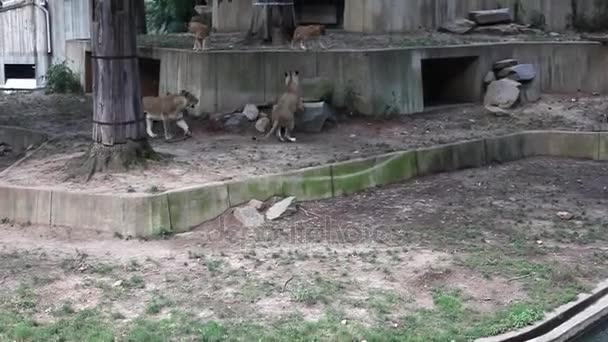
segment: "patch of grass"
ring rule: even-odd
[[[145,310],[146,314],[151,315],[155,315],[161,312],[164,308],[169,307],[172,303],[170,300],[165,297],[161,295],[160,296],[156,296],[151,299],[146,305]]]
[[[132,275],[131,277],[126,280],[124,280],[122,286],[127,289],[141,289],[145,288],[145,282],[143,278],[139,275]]]
[[[75,313],[76,313],[76,311],[73,307],[71,303],[67,302],[66,302],[58,309],[53,313],[56,316],[69,316]]]
[[[433,294],[433,300],[437,311],[442,315],[453,320],[463,313],[463,304],[461,296],[458,291],[445,291],[441,290],[437,291]]]
[[[208,271],[212,273],[213,274],[220,272],[223,266],[223,261],[221,260],[216,259],[208,257],[209,258],[205,258],[204,263]]]
[[[306,304],[307,305],[314,305],[320,303],[329,304],[343,287],[342,285],[332,281],[326,280],[320,277],[316,277],[313,283],[299,283],[291,292],[291,297],[293,301]]]
[[[115,266],[109,264],[103,263],[97,263],[93,265],[92,264],[91,269],[90,269],[92,273],[94,273],[102,275],[106,275],[110,274],[114,271],[115,267]]]
[[[399,295],[391,291],[378,290],[374,290],[370,292],[369,297],[367,301],[367,306],[378,318],[382,320],[386,316],[392,313],[393,310],[398,303],[403,301],[402,300]]]
[[[38,299],[34,291],[29,285],[22,283],[16,290],[15,297],[13,303],[13,307],[19,312],[28,312],[33,310],[36,308]]]

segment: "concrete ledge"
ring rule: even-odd
[[[608,133],[533,131],[492,138],[462,142],[434,147],[400,152],[328,165],[222,183],[214,183],[172,191],[156,195],[102,195],[11,186],[0,186],[0,217],[22,223],[48,224],[120,233],[124,236],[154,236],[162,233],[187,231],[217,217],[231,207],[245,203],[252,199],[265,200],[273,196],[296,196],[300,201],[315,200],[350,194],[373,187],[385,185],[421,176],[483,166],[495,162],[507,162],[535,156],[549,156],[603,160],[608,160]]]
[[[331,170],[330,166],[321,166],[288,172],[281,174],[263,176],[242,180],[233,181],[227,183],[229,195],[229,200],[230,206],[240,205],[253,199],[266,200],[274,196],[295,196],[302,201],[320,199],[332,197],[333,193],[332,189],[331,174]]]
[[[214,183],[206,185],[172,191],[167,194],[172,231],[176,233],[185,232],[205,222],[213,219],[220,215],[230,207],[228,195],[228,186],[224,183]]]
[[[51,191],[47,190],[42,190],[22,187],[4,186],[0,186],[0,219],[8,219],[16,222],[23,223],[42,224],[47,225],[50,223],[51,211]]]
[[[334,192],[334,196],[346,195],[370,188],[389,184],[413,178],[418,175],[416,164],[416,154],[414,151],[393,153],[381,156],[349,161],[332,165],[332,181]]]
[[[424,176],[444,172],[448,172],[462,169],[478,167],[486,165],[486,142],[483,140],[474,140],[428,148],[420,149],[416,151],[418,170],[418,176]]]

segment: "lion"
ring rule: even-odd
[[[162,121],[166,140],[170,140],[172,137],[168,132],[167,121],[176,121],[177,126],[181,128],[186,136],[191,136],[190,130],[184,119],[184,113],[188,108],[193,109],[198,105],[199,101],[196,97],[187,91],[182,90],[179,95],[174,95],[170,94],[157,97],[144,97],[142,100],[143,111],[146,118],[147,134],[152,138],[158,137],[152,130],[153,121]]]
[[[209,35],[209,31],[208,26],[198,21],[193,20],[186,24],[189,32],[194,35],[195,40],[193,50],[196,51],[200,51],[207,50],[207,43]]]
[[[295,127],[295,112],[304,110],[302,99],[299,93],[299,71],[285,72],[286,92],[280,96],[276,104],[273,108],[271,118],[273,123],[272,127],[265,137],[266,139],[276,132],[278,139],[283,143],[285,140],[282,135],[281,131],[285,129],[285,138],[291,142],[296,142],[296,138],[290,136]]]
[[[322,49],[326,49],[321,40],[320,36],[325,34],[325,26],[321,25],[308,25],[306,26],[298,26],[295,30],[291,44],[291,48],[294,49],[297,42],[299,42],[302,50],[307,50],[305,43],[305,41],[315,38],[318,38],[318,42]]]

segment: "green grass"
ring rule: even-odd
[[[146,305],[145,310],[146,314],[151,315],[155,315],[159,313],[165,308],[171,305],[172,304],[170,300],[165,297],[161,295],[160,295],[153,297]]]
[[[313,282],[302,282],[295,285],[293,290],[291,290],[291,299],[296,302],[303,303],[312,306],[320,303],[325,304],[329,304],[339,293],[343,286],[339,283],[327,280],[320,277],[316,277]]]

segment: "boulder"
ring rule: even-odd
[[[489,71],[486,75],[483,80],[484,84],[487,85],[491,83],[492,82],[497,80],[495,73],[493,71]]]
[[[249,121],[254,121],[258,119],[260,112],[257,106],[253,104],[247,104],[243,110],[243,114],[247,117]]]
[[[505,68],[514,66],[518,64],[518,61],[514,59],[503,59],[505,60],[501,60],[494,63],[493,68],[496,71],[501,70]]]
[[[236,113],[229,116],[228,118],[224,123],[223,127],[226,131],[235,133],[244,132],[250,127],[250,123],[248,118],[242,113]]]
[[[265,220],[263,215],[259,213],[255,207],[247,205],[243,207],[237,208],[234,211],[234,216],[244,227],[251,228],[255,228],[260,226],[264,224]]]
[[[492,82],[488,87],[484,100],[484,104],[486,107],[495,106],[504,109],[512,108],[519,99],[521,83],[508,79],[502,79]]]
[[[462,19],[457,19],[453,21],[447,23],[441,26],[439,29],[440,32],[444,32],[463,35],[468,33],[472,31],[476,26],[475,22],[464,18]]]
[[[256,130],[260,133],[266,133],[270,127],[270,121],[268,117],[260,117],[262,118],[258,119],[255,125]]]
[[[333,82],[326,78],[320,77],[313,78],[305,79],[301,80],[300,85],[303,100],[308,102],[312,102],[325,101],[331,103],[334,91],[334,86]]]
[[[503,8],[494,10],[489,10],[469,11],[469,19],[479,25],[492,25],[496,24],[509,23],[513,21],[513,19],[509,8]]]
[[[520,82],[532,81],[536,76],[536,70],[533,64],[519,64],[515,66],[509,67],[503,69],[498,72],[498,78],[509,78],[515,81]]]
[[[531,82],[522,83],[520,91],[520,103],[524,104],[533,103],[539,101],[541,97],[541,93],[540,82],[536,79]]]
[[[310,103],[304,103],[305,110],[300,113],[296,113],[296,130],[299,132],[318,133],[322,131],[327,122],[335,123],[335,118],[332,108],[325,102],[314,102]]]
[[[269,208],[267,212],[266,213],[266,218],[269,220],[275,220],[281,218],[287,211],[294,202],[295,201],[295,197],[288,197],[278,202]]]

